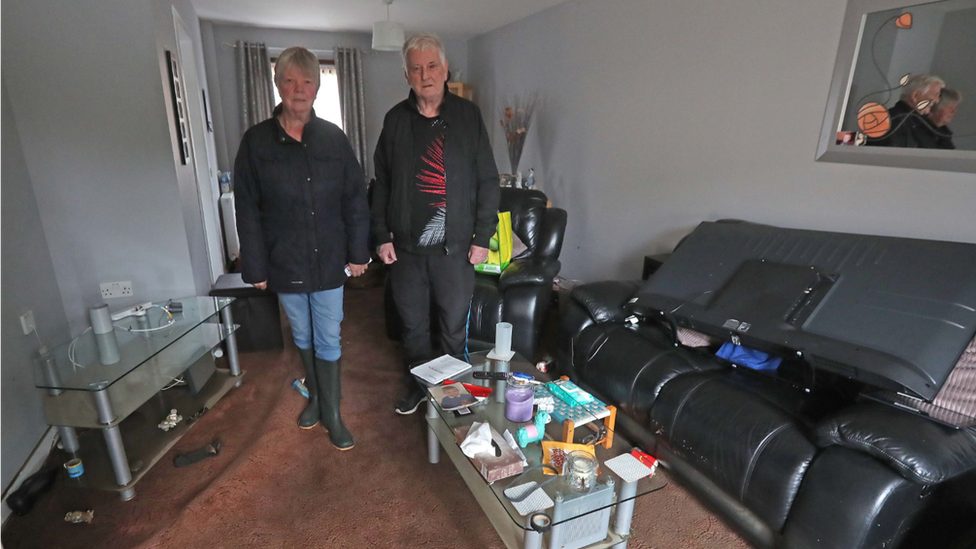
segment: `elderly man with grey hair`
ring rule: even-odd
[[[496,229],[500,191],[495,161],[480,110],[471,102],[448,92],[448,63],[443,45],[434,34],[420,33],[407,40],[402,49],[405,77],[411,89],[408,98],[393,107],[386,115],[374,156],[376,178],[373,194],[372,215],[378,255],[390,269],[392,296],[403,323],[404,377],[406,392],[396,404],[396,413],[412,414],[424,398],[424,391],[406,367],[413,363],[434,358],[430,329],[431,295],[438,308],[441,352],[456,355],[465,352],[466,328],[474,286],[474,266],[487,260],[489,241]]]
[[[940,93],[945,84],[943,80],[935,75],[912,75],[903,88],[899,101],[892,107],[888,109],[890,129],[882,138],[868,140],[868,145],[893,147],[916,148],[921,147],[922,134],[927,131],[927,124],[923,117],[939,102]]]
[[[962,101],[963,97],[960,91],[943,87],[939,101],[926,116],[926,127],[927,131],[920,134],[920,148],[926,148],[947,149],[951,150],[956,148],[952,140],[954,134],[948,126],[956,112],[958,104]]]

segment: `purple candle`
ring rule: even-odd
[[[515,383],[510,379],[507,384],[505,396],[506,401],[505,416],[510,421],[519,423],[532,421],[533,413],[533,393],[532,386],[528,384]]]

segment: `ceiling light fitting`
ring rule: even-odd
[[[404,42],[404,29],[402,23],[390,20],[389,10],[393,0],[383,0],[387,8],[387,20],[374,23],[373,27],[372,44],[372,49],[379,51],[400,51]]]

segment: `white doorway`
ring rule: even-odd
[[[219,217],[219,189],[215,148],[212,131],[207,126],[207,116],[210,106],[204,103],[203,89],[199,81],[195,48],[189,29],[174,7],[172,7],[177,47],[178,65],[181,69],[185,95],[187,115],[189,119],[189,130],[193,170],[196,178],[200,209],[203,221],[211,285],[218,277],[226,272]]]

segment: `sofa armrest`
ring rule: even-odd
[[[621,321],[630,315],[625,309],[625,305],[636,293],[641,286],[642,281],[601,281],[581,285],[574,289],[571,295],[573,301],[585,308],[595,322]]]
[[[862,403],[849,408],[820,423],[816,428],[814,439],[818,446],[825,447],[836,445],[862,451],[887,464],[907,479],[920,484],[937,484],[976,469],[976,433],[971,429],[953,429],[916,415],[876,403]]]
[[[509,287],[525,285],[551,285],[555,277],[559,272],[561,265],[558,260],[543,260],[531,258],[513,260],[501,274],[498,281],[499,290],[504,291]]]

